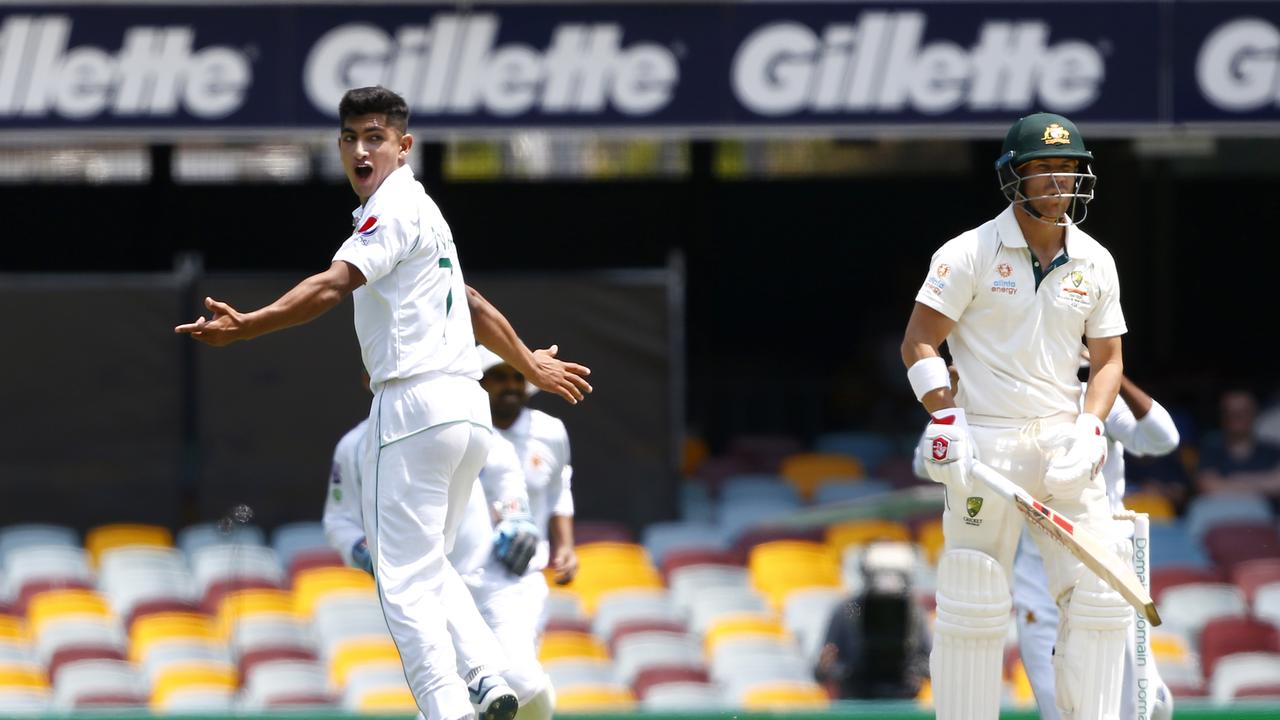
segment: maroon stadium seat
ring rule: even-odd
[[[335,698],[322,694],[302,694],[298,695],[287,695],[269,698],[264,704],[268,708],[286,708],[294,710],[309,706],[331,706],[337,703]]]
[[[682,682],[710,683],[706,670],[685,666],[654,666],[646,668],[638,673],[633,683],[633,689],[638,699],[643,700],[649,691],[654,687],[667,683]]]
[[[96,645],[68,645],[60,648],[54,652],[47,666],[47,673],[50,678],[55,677],[59,669],[66,664],[86,660],[97,660],[106,659],[122,661],[126,659],[119,648]]]
[[[132,629],[134,623],[140,618],[148,615],[167,612],[177,612],[200,613],[201,609],[189,601],[173,598],[162,598],[140,602],[133,606],[126,620],[125,627],[127,631]]]
[[[309,650],[295,647],[274,647],[254,650],[243,654],[240,659],[238,665],[239,682],[243,684],[250,670],[257,665],[262,663],[282,660],[317,661],[315,654]]]
[[[131,693],[109,692],[101,693],[88,693],[80,696],[75,699],[74,705],[77,710],[83,709],[130,708],[139,707],[144,709],[147,705],[147,699],[144,695]]]
[[[1244,652],[1264,652],[1275,653],[1280,652],[1280,630],[1269,623],[1246,617],[1224,617],[1209,621],[1202,630],[1199,638],[1201,663],[1205,678],[1210,678],[1219,659],[1227,655]]]
[[[595,542],[611,542],[636,543],[635,536],[627,526],[621,523],[608,521],[574,521],[573,528],[575,544],[582,545]]]
[[[1280,558],[1261,558],[1241,562],[1233,567],[1231,573],[1231,579],[1245,594],[1247,599],[1251,604],[1258,588],[1269,583],[1280,581]]]
[[[661,571],[664,577],[664,581],[669,581],[669,574],[679,568],[697,565],[724,565],[741,566],[745,563],[737,561],[733,555],[726,551],[711,549],[679,549],[669,551],[664,555],[661,565]]]
[[[1158,603],[1164,591],[1169,588],[1179,585],[1191,583],[1216,583],[1225,582],[1225,576],[1220,570],[1178,565],[1171,565],[1151,570],[1151,593],[1154,600]]]
[[[1280,558],[1280,535],[1271,524],[1249,523],[1236,525],[1220,525],[1210,528],[1204,536],[1204,545],[1211,559],[1218,565],[1229,571],[1237,565],[1250,560],[1270,558]]]
[[[717,456],[707,460],[698,468],[697,477],[707,486],[709,493],[713,496],[717,495],[722,484],[727,478],[735,475],[754,472],[750,462],[740,457],[724,456]]]
[[[620,622],[614,627],[611,636],[607,639],[610,652],[614,652],[620,639],[629,635],[644,632],[652,632],[656,631],[683,634],[687,633],[687,629],[681,622],[660,620],[639,620]]]
[[[51,590],[77,589],[82,590],[93,590],[92,586],[81,580],[63,579],[42,579],[28,582],[23,585],[13,605],[13,609],[19,614],[25,616],[30,600],[37,594]]]
[[[260,589],[281,589],[278,583],[273,580],[261,578],[234,577],[212,583],[206,591],[201,604],[202,611],[211,614],[216,614],[219,605],[223,597],[229,593],[241,590]]]
[[[810,528],[806,529],[794,528],[763,527],[744,530],[734,542],[730,552],[737,565],[745,564],[752,548],[765,543],[782,540],[797,540],[821,543],[825,541],[825,529],[821,527]]]
[[[784,457],[804,451],[804,445],[794,436],[779,434],[752,434],[737,436],[730,439],[725,455],[743,461],[750,469],[745,472],[758,473],[776,473]]]
[[[1242,687],[1236,690],[1233,695],[1233,699],[1247,698],[1280,700],[1280,682],[1260,685],[1250,685]]]
[[[298,573],[308,569],[319,567],[344,567],[345,563],[341,555],[335,550],[328,548],[318,548],[314,549],[303,550],[294,555],[289,564],[287,575],[291,583]]]
[[[590,621],[581,619],[561,618],[553,618],[548,620],[545,628],[545,632],[577,632],[589,635],[592,633],[592,625]]]

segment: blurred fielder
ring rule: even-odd
[[[936,252],[905,331],[902,352],[912,389],[931,416],[922,447],[929,476],[946,487],[947,506],[943,516],[945,544],[938,568],[935,638],[930,661],[935,706],[939,720],[987,720],[999,716],[1004,641],[1011,607],[1010,576],[1023,520],[1011,504],[968,473],[976,457],[1106,541],[1127,558],[1129,546],[1112,515],[1100,471],[1107,451],[1102,422],[1115,403],[1123,371],[1121,335],[1126,332],[1114,260],[1104,247],[1080,229],[1096,179],[1087,166],[1092,159],[1074,123],[1058,114],[1040,113],[1018,119],[1008,131],[995,169],[1009,206],[996,218],[947,242]],[[1056,704],[1067,720],[1117,720],[1121,701],[1125,647],[1133,612],[1126,600],[1071,555],[1037,532],[1051,596],[1062,610],[1055,647]],[[1082,335],[1093,360],[1082,410],[1077,372]],[[953,397],[948,369],[938,350],[945,340],[962,380]]]
[[[546,720],[553,716],[554,696],[550,681],[536,657],[536,614],[528,606],[528,598],[546,597],[546,584],[540,572],[531,572],[529,565],[540,540],[527,512],[526,482],[514,447],[500,435],[495,435],[485,466],[479,474],[480,490],[473,490],[452,549],[447,556],[470,591],[481,614],[508,655],[509,666],[504,675],[520,699],[517,720]],[[360,500],[363,483],[359,461],[367,434],[367,419],[343,436],[335,450],[330,486],[325,505],[323,523],[328,540],[348,564],[372,573]],[[465,647],[457,647],[460,671],[465,669]],[[509,508],[504,517],[490,508]],[[499,517],[496,529],[492,518]]]
[[[407,163],[414,139],[407,131],[408,110],[403,98],[383,87],[347,91],[339,105],[340,131],[338,147],[348,180],[362,205],[353,212],[354,230],[335,255],[329,269],[307,278],[270,305],[246,314],[210,297],[205,304],[214,316],[175,328],[215,347],[308,322],[354,294],[356,330],[374,394],[368,431],[371,437],[363,463],[363,515],[369,520],[368,547],[384,612],[420,711],[431,720],[469,719],[512,720],[517,708],[516,695],[501,676],[507,660],[446,554],[453,542],[476,478],[487,457],[492,430],[488,405],[480,388],[476,337],[529,375],[534,382],[575,402],[588,390],[585,367],[556,361],[553,350],[535,357],[484,300],[465,286],[451,230]],[[455,640],[470,663],[462,677],[457,671]]]

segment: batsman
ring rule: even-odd
[[[1096,180],[1089,167],[1093,158],[1075,124],[1059,114],[1037,113],[1018,119],[1007,132],[995,170],[1008,206],[995,218],[946,242],[934,255],[905,331],[902,354],[912,389],[931,417],[921,442],[927,473],[947,489],[943,523],[945,546],[938,566],[935,638],[930,661],[935,706],[939,720],[987,720],[999,717],[1002,661],[1011,608],[1010,579],[1023,520],[1014,507],[969,474],[970,461],[979,459],[1107,542],[1125,559],[1131,551],[1112,515],[1101,470],[1108,449],[1102,425],[1116,399],[1123,370],[1121,337],[1126,331],[1114,258],[1100,243],[1080,229]],[[1061,611],[1053,659],[1058,710],[1066,720],[1118,720],[1123,686],[1125,647],[1132,611],[1127,601],[1067,552],[1037,532],[1050,592]],[[1077,371],[1082,336],[1092,358],[1083,405]],[[953,395],[947,364],[938,351],[944,340],[963,383]]]

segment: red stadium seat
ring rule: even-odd
[[[687,630],[683,623],[673,621],[653,620],[641,620],[635,621],[620,622],[614,628],[608,640],[608,644],[611,654],[615,651],[618,641],[624,637],[636,633],[658,631],[684,634]]]
[[[1269,623],[1246,617],[1225,617],[1209,621],[1202,630],[1200,636],[1200,649],[1201,663],[1205,678],[1210,678],[1219,659],[1227,655],[1244,652],[1264,652],[1275,653],[1280,652],[1280,630]]]
[[[335,550],[327,548],[319,548],[300,551],[290,561],[287,573],[290,583],[301,572],[308,569],[319,567],[343,567],[345,563],[341,555]]]
[[[264,589],[282,589],[276,582],[262,578],[256,578],[234,577],[229,579],[215,582],[209,586],[201,603],[201,609],[207,614],[216,614],[223,597],[229,593],[241,590]]]
[[[269,698],[264,704],[266,708],[282,708],[295,709],[306,706],[328,706],[336,704],[335,698],[322,694],[302,694],[298,695],[288,695]]]
[[[1154,569],[1151,574],[1151,595],[1158,604],[1164,591],[1169,588],[1179,585],[1191,583],[1217,583],[1226,581],[1225,574],[1218,570],[1187,566],[1173,565]]]
[[[577,632],[587,634],[591,634],[592,630],[592,626],[590,621],[584,619],[572,618],[554,618],[549,619],[544,630],[546,633],[555,632]]]
[[[58,648],[53,654],[48,664],[47,673],[50,678],[55,677],[62,666],[76,661],[106,659],[123,661],[126,659],[119,648],[96,645],[69,645]]]
[[[643,700],[651,688],[664,684],[676,682],[685,682],[710,683],[706,670],[684,666],[661,666],[659,667],[650,667],[640,671],[637,675],[632,686],[637,698]]]
[[[1250,560],[1270,558],[1280,558],[1280,534],[1272,524],[1251,523],[1235,525],[1220,525],[1210,528],[1204,536],[1204,545],[1212,560],[1218,565],[1229,571],[1237,565]]]
[[[103,692],[105,693],[91,693],[79,696],[75,700],[74,705],[77,710],[84,709],[99,709],[145,707],[148,701],[146,696],[134,693]]]
[[[137,603],[131,610],[126,620],[125,627],[126,631],[131,629],[136,621],[141,618],[153,614],[171,612],[198,613],[202,610],[189,601],[177,599],[155,599]]]
[[[1264,585],[1274,582],[1280,581],[1280,558],[1258,558],[1260,559],[1247,560],[1237,564],[1231,570],[1231,581],[1243,590],[1247,600],[1252,603],[1257,590]]]
[[[238,672],[239,682],[243,685],[248,674],[255,666],[262,663],[283,660],[317,661],[315,654],[308,650],[296,647],[279,647],[253,650],[242,655],[239,661]]]
[[[726,551],[711,549],[680,549],[667,552],[662,559],[661,571],[665,580],[669,580],[670,575],[674,570],[684,567],[707,564],[714,565],[745,565],[744,561],[737,561],[733,555]]]
[[[606,521],[575,521],[573,525],[574,538],[576,545],[583,545],[598,542],[609,542],[636,543],[635,536],[627,526],[621,523]]]

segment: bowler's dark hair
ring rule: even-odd
[[[388,125],[394,128],[402,135],[406,133],[409,114],[407,103],[400,95],[382,86],[373,86],[348,90],[339,103],[339,117],[341,125],[345,125],[348,118],[375,113],[385,114]]]

